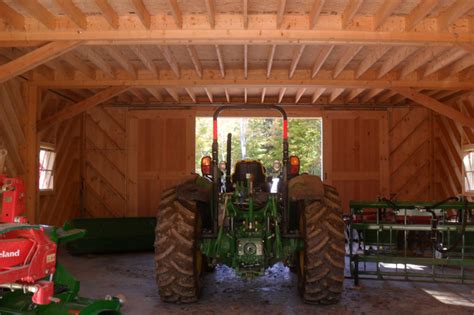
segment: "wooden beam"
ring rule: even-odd
[[[383,89],[370,89],[362,98],[361,96],[360,102],[362,103],[366,103],[377,96],[378,95],[385,90]]]
[[[460,124],[467,127],[474,128],[474,118],[468,117],[451,107],[442,103],[431,97],[425,95],[421,93],[417,92],[413,89],[409,88],[392,88],[392,90],[420,104],[442,115],[447,117]]]
[[[248,28],[248,0],[243,0],[243,28],[246,29]]]
[[[149,12],[144,4],[142,0],[130,0],[133,5],[135,9],[135,13],[139,18],[144,27],[149,30],[151,27],[151,17]]]
[[[247,79],[248,77],[248,45],[246,44],[244,44],[244,74],[244,78]]]
[[[389,46],[381,46],[370,49],[366,56],[361,62],[358,67],[356,71],[356,78],[358,78],[368,70],[379,60],[389,51],[391,47]]]
[[[132,89],[128,90],[128,94],[129,93],[136,97],[140,103],[146,103],[147,99],[146,98],[141,92],[141,90],[135,89]]]
[[[109,64],[105,62],[101,56],[93,50],[91,48],[83,47],[79,52],[80,54],[86,58],[104,73],[107,77],[111,78],[115,78],[115,76],[114,72],[112,68]]]
[[[271,46],[268,58],[267,65],[267,70],[266,77],[269,78],[270,78],[273,63],[274,55],[276,50],[276,46],[275,44]]]
[[[427,63],[430,62],[437,56],[448,49],[448,47],[428,47],[413,56],[408,60],[406,64],[402,69],[400,73],[400,77],[403,78]]]
[[[168,0],[168,4],[171,10],[173,17],[178,28],[182,28],[183,26],[183,19],[181,11],[178,4],[177,0]]]
[[[118,29],[119,27],[119,18],[117,13],[116,12],[109,3],[108,0],[95,0],[96,5],[97,5],[101,12],[103,16],[107,21],[112,28],[114,29]]]
[[[345,102],[350,102],[355,98],[360,95],[364,90],[365,92],[365,88],[355,88],[357,89],[352,89],[348,94],[345,99]]]
[[[287,74],[287,70],[281,69],[275,69],[275,78],[266,79],[266,69],[260,69],[253,72],[252,79],[244,79],[242,72],[231,72],[224,79],[220,78],[218,70],[211,70],[208,78],[200,79],[193,70],[186,72],[186,76],[180,79],[175,79],[171,70],[161,70],[160,79],[148,78],[149,79],[141,78],[134,80],[122,78],[123,79],[108,79],[104,78],[73,80],[63,79],[59,80],[38,78],[35,82],[40,87],[61,89],[84,88],[90,89],[124,85],[147,87],[153,86],[158,87],[174,86],[179,87],[208,87],[233,88],[254,87],[258,88],[267,87],[279,88],[284,86],[292,88],[308,87],[313,88],[316,86],[331,88],[335,87],[356,88],[382,88],[389,89],[393,87],[409,87],[417,89],[430,89],[434,90],[438,89],[451,90],[474,90],[474,82],[471,80],[465,80],[451,79],[442,81],[430,79],[422,80],[411,79],[409,80],[398,80],[390,78],[386,79],[356,79],[352,73],[348,72],[344,79],[321,78],[311,79],[309,72],[303,72],[297,79],[284,79]]]
[[[161,94],[158,90],[159,89],[153,88],[146,88],[146,91],[151,94],[154,98],[160,102],[163,102],[163,98]]]
[[[344,92],[345,89],[343,88],[335,88],[331,93],[329,98],[329,102],[331,102],[331,103]]]
[[[287,88],[285,87],[280,89],[278,99],[278,103],[282,103],[281,102],[285,94]]]
[[[56,21],[55,16],[36,0],[17,0],[16,2],[22,6],[27,12],[44,25],[48,28],[52,30],[56,28]]]
[[[210,103],[213,103],[213,96],[209,89],[208,88],[204,88],[205,91],[209,99]]]
[[[265,100],[266,88],[262,88],[261,99],[261,103],[263,104]]]
[[[168,93],[175,101],[175,102],[180,103],[180,100],[179,95],[176,90],[177,89],[171,88],[165,88],[165,89]]]
[[[0,2],[0,17],[13,27],[18,30],[24,30],[25,28],[25,21],[24,16],[20,14],[16,11],[14,10],[6,4],[2,2]]]
[[[307,45],[300,45],[299,47],[294,49],[293,56],[289,71],[289,78],[291,79],[293,76],[306,46]]]
[[[474,55],[472,54],[468,54],[463,57],[452,64],[447,70],[446,77],[453,76],[466,69],[474,65]]]
[[[81,61],[79,57],[74,52],[70,52],[61,56],[60,58],[70,65],[75,69],[83,74],[87,77],[91,79],[95,79],[95,70],[91,67]]]
[[[438,56],[430,61],[427,65],[423,74],[423,78],[429,75],[434,73],[444,67],[452,63],[467,54],[465,50],[457,48],[458,47],[453,47],[453,48]]]
[[[362,4],[364,0],[351,0],[353,1],[349,1],[347,5],[342,14],[341,20],[342,26],[343,29],[347,28],[352,22],[353,17],[355,16],[358,10]]]
[[[405,21],[405,31],[411,31],[427,16],[438,6],[440,0],[421,0],[419,4],[406,16]]]
[[[101,91],[86,99],[77,103],[70,105],[58,112],[42,120],[38,121],[37,126],[37,130],[40,131],[44,130],[73,117],[106,101],[128,90],[131,87],[125,86],[120,86],[116,87],[111,87]]]
[[[315,28],[322,9],[324,5],[326,0],[314,0],[309,14],[309,27],[310,29],[314,29]]]
[[[136,71],[126,58],[120,51],[120,50],[115,47],[111,46],[103,46],[102,48],[106,51],[108,55],[124,69],[131,78],[135,78],[137,77],[137,73]]]
[[[118,45],[209,45],[210,41],[213,45],[257,44],[299,45],[303,44],[310,45],[372,45],[419,46],[427,44],[432,44],[438,46],[451,46],[455,44],[473,43],[472,34],[468,32],[453,33],[449,32],[433,32],[423,31],[417,32],[383,31],[338,30],[282,29],[278,30],[266,29],[213,29],[207,30],[185,29],[169,29],[137,30],[120,32],[105,30],[89,29],[85,31],[78,32],[68,29],[57,32],[52,32],[48,30],[33,30],[26,32],[18,32],[0,31],[0,46],[7,47],[26,45],[31,46],[38,42],[65,40],[77,40],[88,41],[87,45],[103,45],[112,43]]]
[[[37,211],[39,191],[38,182],[39,184],[38,176],[39,154],[39,139],[37,131],[37,118],[39,114],[39,110],[38,108],[40,100],[39,90],[36,86],[29,84],[27,87],[27,93],[26,106],[27,110],[25,138],[26,137],[26,159],[25,167],[26,165],[25,187],[27,207],[26,211],[26,215],[30,223],[33,224],[37,223]]]
[[[320,51],[315,61],[314,62],[312,67],[311,78],[314,78],[320,70],[324,63],[331,53],[335,46],[333,45],[329,45],[331,46],[323,46]]]
[[[228,104],[229,102],[230,104],[230,96],[226,87],[224,90],[225,92],[225,96]]]
[[[315,103],[320,97],[324,92],[327,89],[325,88],[316,88],[315,92],[313,94],[311,99],[311,103]]]
[[[185,88],[185,90],[191,99],[192,99],[193,103],[197,103],[197,101],[196,94],[189,88]]]
[[[381,95],[381,96],[377,98],[377,102],[384,102],[386,101],[397,94],[395,91],[390,90],[386,90],[386,92]]]
[[[296,105],[304,94],[306,90],[306,88],[300,88],[299,90],[298,88],[295,98],[295,103]]]
[[[0,65],[0,83],[4,82],[8,80],[24,73],[61,55],[79,46],[82,43],[79,41],[67,41],[63,42],[51,42],[24,55],[12,61],[2,65]]]
[[[471,53],[474,53],[474,44],[466,43],[462,43],[464,44],[459,44],[458,46],[463,49]]]
[[[379,79],[397,66],[416,51],[419,49],[416,47],[393,47],[390,52],[388,57],[380,68],[379,72],[377,76]]]
[[[440,32],[445,30],[458,19],[469,12],[470,10],[474,8],[474,1],[470,0],[455,0],[457,1],[444,11],[438,16],[437,21],[438,31]]]
[[[177,78],[180,78],[180,68],[177,61],[175,57],[168,46],[159,46],[159,48],[163,56],[166,61]]]
[[[334,70],[333,77],[333,78],[337,78],[339,75],[345,68],[349,63],[357,54],[363,47],[364,46],[348,46],[341,57],[338,61]]]
[[[217,45],[215,45],[216,53],[219,65],[221,76],[223,78],[225,78],[225,71],[223,57],[219,46]]]
[[[85,14],[74,4],[72,0],[55,0],[56,3],[67,16],[78,26],[82,29],[87,29],[87,19]]]
[[[159,76],[157,68],[152,59],[147,55],[145,51],[138,46],[130,46],[129,48],[131,49],[135,56],[139,57],[138,58],[142,63],[153,75],[156,79]]]
[[[186,48],[193,64],[197,75],[198,75],[198,77],[202,78],[203,74],[202,66],[198,55],[196,50],[194,46],[188,45],[187,44]]]
[[[207,11],[208,19],[211,29],[214,29],[215,27],[215,7],[214,0],[205,0],[205,3]]]
[[[391,16],[395,10],[399,7],[402,1],[400,0],[389,0],[391,1],[383,2],[382,4],[375,14],[373,20],[373,28],[374,30],[378,30],[385,22],[387,18]]]
[[[280,29],[282,25],[283,19],[285,13],[286,5],[286,0],[279,0],[277,11],[276,26],[277,29]]]

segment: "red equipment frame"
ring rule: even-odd
[[[2,207],[0,211],[0,288],[17,289],[33,293],[32,301],[37,304],[48,304],[53,301],[54,285],[51,280],[56,268],[56,259],[57,245],[48,238],[43,227],[26,224],[27,220],[24,216],[26,208],[26,198],[24,184],[22,178],[10,178],[0,173],[0,185],[2,197]],[[50,280],[42,280],[49,276]]]

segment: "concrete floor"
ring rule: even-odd
[[[267,271],[266,275],[253,281],[244,281],[235,276],[232,271],[224,266],[219,266],[216,272],[205,276],[205,288],[200,302],[190,305],[173,305],[160,302],[154,280],[154,266],[152,253],[139,253],[81,257],[72,257],[61,248],[60,262],[81,281],[81,296],[102,298],[107,294],[124,294],[128,300],[123,308],[123,314],[270,314],[308,314],[323,313],[327,314],[366,313],[378,313],[463,314],[472,314],[474,310],[474,285],[449,284],[418,282],[363,280],[360,287],[355,288],[351,279],[345,280],[345,291],[339,304],[330,306],[305,305],[298,296],[296,286],[296,276],[282,265],[277,265]]]

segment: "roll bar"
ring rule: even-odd
[[[275,110],[279,112],[283,119],[283,169],[282,167],[283,175],[284,189],[282,198],[285,205],[283,212],[283,234],[286,234],[287,230],[288,214],[288,192],[286,183],[288,178],[287,169],[289,152],[288,137],[288,124],[287,115],[284,109],[275,105],[259,105],[244,104],[240,105],[228,105],[217,108],[213,116],[213,132],[212,155],[212,168],[213,190],[213,215],[214,221],[212,235],[203,235],[203,237],[212,237],[216,235],[218,227],[218,216],[219,192],[218,188],[219,184],[218,153],[218,130],[217,119],[222,112],[226,110],[253,110],[257,109],[259,110],[264,109]],[[231,164],[226,166],[230,168]]]

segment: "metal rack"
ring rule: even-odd
[[[426,279],[436,281],[474,281],[474,218],[471,218],[471,211],[474,207],[474,203],[465,201],[447,202],[437,205],[425,202],[394,202],[386,200],[372,202],[368,201],[351,201],[349,223],[348,227],[350,270],[356,285],[361,277],[375,279]],[[441,241],[444,248],[456,247],[446,252],[438,248]],[[467,219],[463,232],[463,219]]]

